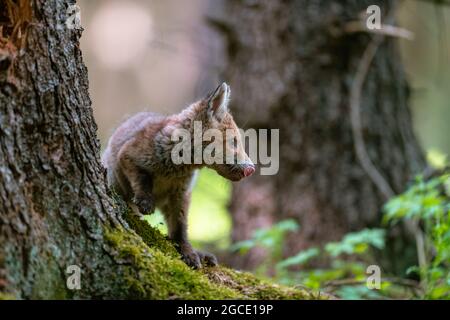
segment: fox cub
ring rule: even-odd
[[[189,242],[187,235],[187,217],[192,185],[196,170],[206,166],[213,169],[222,176],[233,181],[237,181],[254,173],[255,167],[243,148],[239,130],[228,110],[230,87],[224,82],[209,96],[192,104],[181,112],[170,116],[164,116],[149,112],[139,113],[122,123],[114,132],[102,157],[102,161],[107,170],[107,177],[109,186],[122,196],[138,214],[151,214],[157,206],[164,215],[168,228],[169,236],[175,243],[185,263],[194,268],[200,268],[202,264],[217,265],[216,257],[209,253],[195,250]],[[216,161],[211,164],[194,162],[177,164],[172,159],[172,151],[177,143],[171,139],[176,129],[191,133],[190,137],[194,138],[194,123],[197,121],[201,123],[202,132],[208,129],[218,129],[223,136],[223,161]],[[225,154],[233,155],[233,161],[226,161]],[[228,136],[231,131],[234,139],[225,138],[226,131]],[[191,143],[191,153],[191,157],[194,153],[194,143]],[[202,141],[200,146],[204,149],[207,145]]]

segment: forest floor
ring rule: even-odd
[[[126,277],[129,284],[129,288],[137,298],[150,299],[288,299],[293,300],[302,299],[330,299],[329,295],[276,284],[259,278],[250,273],[233,270],[224,266],[207,267],[197,270],[190,269],[181,259],[173,243],[159,231],[135,215],[127,207],[125,210],[123,203],[117,203],[121,208],[122,216],[132,230],[126,230],[122,228],[107,229],[104,233],[109,244],[116,249],[116,258],[124,260],[132,259],[134,263],[130,264]]]

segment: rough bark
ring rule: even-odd
[[[10,0],[0,2],[0,180],[0,298],[172,298],[201,299],[240,298],[313,298],[305,291],[273,286],[246,274],[239,274],[221,267],[197,271],[188,268],[181,260],[170,242],[149,226],[130,215],[121,201],[110,197],[106,187],[104,171],[99,162],[99,144],[89,96],[87,70],[83,63],[79,44],[80,30],[66,28],[67,8],[74,1],[56,0]],[[81,267],[81,290],[69,290],[66,285],[67,269],[71,264]]]
[[[43,298],[53,296],[67,297],[71,295],[65,284],[67,266],[75,264],[82,267],[84,281],[81,295],[101,296],[106,294],[109,285],[116,287],[113,282],[107,281],[112,274],[114,262],[103,248],[101,223],[115,223],[111,202],[106,195],[104,175],[98,160],[99,148],[88,90],[87,70],[83,64],[78,42],[81,31],[66,29],[65,24],[67,4],[63,1],[33,1],[31,21],[24,23],[17,19],[8,23],[22,27],[22,37],[27,36],[23,47],[6,31],[3,35],[11,48],[10,52],[1,51],[3,64],[0,97],[0,157],[1,161],[0,188],[0,262],[3,284],[14,296]],[[2,15],[6,10],[7,2],[1,4]],[[28,5],[23,0],[12,4]]]
[[[338,239],[347,232],[379,225],[382,205],[386,200],[363,169],[355,154],[354,138],[352,134],[349,104],[349,94],[358,64],[371,38],[366,32],[346,34],[343,29],[347,22],[357,20],[370,4],[379,4],[384,16],[394,6],[392,1],[362,1],[358,0],[332,1],[242,1],[225,1],[226,19],[213,17],[210,22],[225,36],[227,61],[223,77],[229,81],[232,89],[232,109],[238,124],[247,128],[280,128],[280,169],[278,175],[254,177],[234,186],[231,207],[234,225],[232,238],[236,241],[249,238],[255,228],[267,226],[271,222],[288,218],[295,218],[301,226],[299,233],[292,235],[285,247],[287,256],[311,246]],[[371,66],[363,88],[361,105],[362,127],[365,146],[372,162],[395,192],[402,191],[410,179],[424,168],[424,158],[414,136],[408,104],[409,91],[394,39],[386,39],[379,49]],[[244,259],[236,259],[234,266],[251,268],[260,262],[261,252],[253,252]]]

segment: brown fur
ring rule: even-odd
[[[225,129],[232,129],[238,141],[234,147],[230,145],[224,140],[224,148],[231,148],[240,164],[214,164],[208,166],[230,180],[237,181],[243,177],[242,169],[253,165],[241,145],[238,128],[227,108],[229,93],[229,87],[223,83],[210,97],[201,100],[191,105],[180,113],[167,117],[148,112],[139,113],[127,120],[119,126],[111,137],[102,159],[103,164],[107,168],[108,184],[129,203],[136,206],[138,210],[143,214],[153,213],[157,206],[164,215],[168,226],[169,237],[178,244],[178,248],[187,264],[194,267],[201,267],[201,261],[214,265],[218,262],[212,254],[204,253],[194,250],[188,240],[187,233],[187,217],[190,198],[190,190],[195,170],[206,165],[188,164],[175,165],[171,159],[171,151],[175,143],[171,141],[171,136],[175,129],[186,129],[193,133],[193,121],[202,121],[203,129],[214,128],[218,129],[225,135]]]

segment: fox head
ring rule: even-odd
[[[232,181],[237,181],[249,176],[255,172],[255,166],[245,151],[242,141],[240,131],[229,111],[228,106],[230,95],[230,88],[226,83],[222,83],[218,88],[202,101],[203,108],[202,122],[205,130],[211,129],[215,129],[214,131],[219,133],[221,139],[217,139],[222,143],[222,148],[217,148],[221,151],[214,150],[212,155],[215,159],[219,159],[223,161],[216,161],[206,166],[214,170],[223,177]],[[218,155],[213,153],[218,151]],[[205,143],[204,148],[208,146]]]

